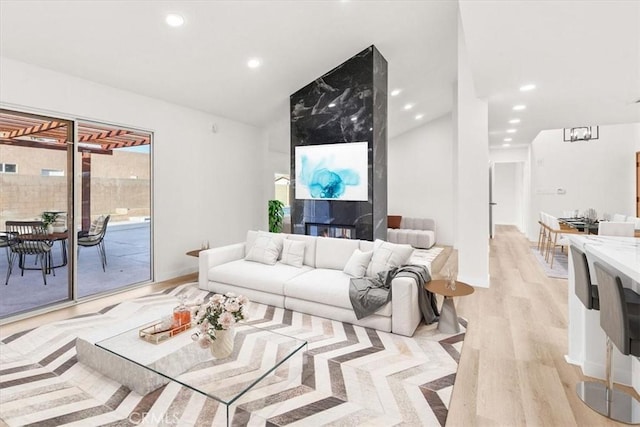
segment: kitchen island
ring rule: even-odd
[[[568,322],[568,352],[566,359],[569,363],[581,366],[584,375],[601,379],[605,379],[605,361],[606,335],[600,326],[599,311],[595,310],[587,310],[575,294],[575,277],[572,263],[570,258],[569,267],[568,306],[569,315]],[[640,294],[640,239],[628,237],[614,237],[591,235],[574,235],[568,235],[572,246],[573,245],[586,252],[592,283],[597,284],[593,263],[597,262],[604,265],[621,278],[623,286],[631,289]],[[632,386],[640,394],[640,358],[633,356],[624,356],[614,347],[614,382]]]

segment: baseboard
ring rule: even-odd
[[[586,361],[582,367],[583,375],[595,378],[605,380],[605,365]],[[614,369],[613,376],[615,384],[621,384],[627,386],[632,386],[632,373],[631,369],[621,369],[615,366],[614,362]]]
[[[198,267],[188,267],[185,268],[174,270],[163,272],[162,274],[158,273],[154,281],[155,282],[161,282],[192,274],[198,273]]]
[[[573,359],[572,359],[568,354],[564,356],[565,361],[569,364],[573,365],[578,366],[582,369],[583,369],[583,363],[580,361]]]

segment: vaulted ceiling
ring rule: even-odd
[[[271,122],[288,114],[288,95],[373,43],[389,62],[389,89],[403,89],[399,96],[389,98],[389,134],[395,136],[451,111],[453,103],[452,86],[456,79],[458,6],[478,95],[489,100],[491,144],[501,145],[514,102],[528,104],[513,136],[513,143],[529,143],[540,130],[587,124],[607,124],[640,121],[640,106],[634,103],[640,96],[640,2],[622,1],[462,1],[340,1],[29,1],[1,0],[0,5],[0,55],[258,126],[268,126]],[[186,22],[181,28],[169,28],[163,20],[167,12],[181,13]],[[263,66],[252,70],[245,65],[250,57],[260,57]],[[531,82],[537,83],[537,90],[520,94],[518,86]],[[409,111],[402,108],[409,103],[415,105]]]

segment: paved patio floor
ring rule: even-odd
[[[80,297],[102,293],[134,284],[151,280],[150,233],[150,223],[110,224],[105,235],[105,242],[107,261],[106,271],[103,272],[97,247],[80,248],[78,264],[78,292]],[[55,269],[55,276],[51,274],[47,275],[47,286],[43,284],[41,270],[27,270],[22,277],[16,261],[7,286],[3,285],[9,267],[4,249],[0,249],[0,311],[1,318],[69,299],[67,266]],[[59,264],[62,258],[60,242],[55,242],[53,249],[54,264]],[[34,257],[28,257],[27,266],[34,267]]]

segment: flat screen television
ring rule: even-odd
[[[354,142],[301,146],[295,147],[295,198],[306,200],[368,201],[368,142]]]

